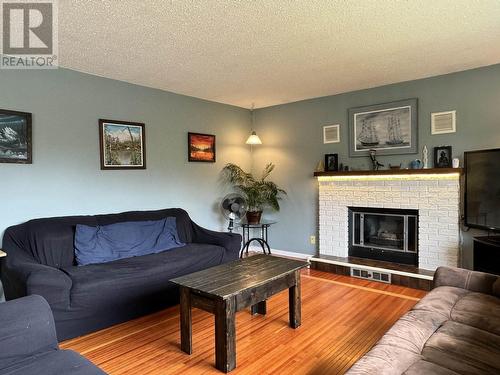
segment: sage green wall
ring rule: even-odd
[[[216,205],[225,192],[218,179],[220,169],[226,162],[235,162],[247,169],[251,167],[257,173],[269,160],[277,163],[273,178],[288,191],[288,197],[282,204],[282,211],[277,214],[267,213],[268,217],[276,216],[280,222],[269,231],[272,248],[311,254],[316,253],[316,246],[309,243],[309,236],[317,233],[317,182],[311,175],[317,163],[325,153],[339,153],[342,162],[356,168],[369,168],[368,158],[348,159],[347,108],[414,97],[419,98],[419,148],[446,144],[453,145],[455,155],[461,158],[465,150],[500,147],[500,64],[479,69],[266,108],[255,111],[255,127],[265,144],[253,148],[253,158],[244,143],[250,129],[250,114],[247,110],[85,74],[65,69],[49,71],[0,71],[0,108],[33,112],[33,165],[0,164],[2,207],[0,218],[0,237],[6,227],[32,218],[63,215],[106,213],[137,209],[153,209],[176,206],[186,208],[197,222],[212,229],[223,229],[225,225]],[[146,123],[147,169],[132,171],[100,171],[99,164],[97,123],[98,118],[137,121]],[[187,134],[188,130],[217,134],[217,164],[187,163]],[[430,136],[430,112],[457,109],[457,134]],[[341,144],[322,144],[322,125],[341,123]],[[383,163],[405,163],[421,155],[379,157]],[[465,237],[464,266],[470,266],[470,231]]]
[[[351,167],[367,169],[371,166],[368,157],[348,159],[348,108],[418,97],[419,150],[426,144],[431,154],[434,146],[453,145],[453,156],[462,159],[464,151],[470,150],[500,147],[500,64],[487,67],[451,74],[303,101],[260,109],[255,112],[255,127],[264,144],[254,149],[253,158],[253,169],[258,172],[269,160],[277,164],[273,178],[288,192],[288,198],[282,203],[282,211],[276,215],[279,222],[270,232],[272,248],[312,254],[316,253],[316,246],[309,243],[309,236],[318,234],[317,183],[312,174],[317,164],[326,153],[338,153],[341,162]],[[457,110],[457,132],[453,134],[430,135],[430,112]],[[341,144],[322,144],[322,125],[341,124]],[[380,161],[386,165],[402,162],[405,167],[410,160],[421,158],[420,154],[379,157]],[[464,249],[464,265],[471,267],[470,246],[470,236],[466,235]]]
[[[250,149],[244,144],[250,128],[250,116],[248,110],[85,74],[65,69],[46,71],[0,71],[0,108],[33,113],[33,165],[0,164],[1,198],[0,239],[6,227],[32,218],[65,215],[107,213],[129,210],[156,209],[171,207],[183,207],[201,225],[218,230],[226,227],[216,205],[224,193],[218,182],[219,172],[224,164],[234,160],[250,169]],[[146,132],[147,170],[101,171],[99,157],[98,118],[145,122]],[[187,158],[187,131],[217,134],[217,163],[188,163]]]

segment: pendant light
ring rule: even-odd
[[[254,130],[254,103],[252,103],[251,112],[251,124],[252,130],[251,134],[248,138],[246,142],[246,144],[251,145],[260,145],[263,143],[262,142]]]

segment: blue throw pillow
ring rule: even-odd
[[[124,222],[101,226],[97,226],[77,225],[75,236],[75,257],[78,265],[83,265],[110,262],[119,259],[156,253],[186,245],[179,239],[176,227],[176,220],[173,216],[164,219],[155,221],[146,221]]]

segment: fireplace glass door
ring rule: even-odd
[[[368,208],[350,208],[350,238],[349,255],[365,257],[382,260],[414,264],[416,259],[417,247],[418,213],[413,210],[378,209]]]

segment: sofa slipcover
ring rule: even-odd
[[[66,374],[77,375],[105,375],[105,373],[85,358],[70,350],[59,350],[55,329],[54,320],[49,305],[42,297],[33,295],[0,304],[0,348],[0,374],[19,375],[62,375]]]
[[[205,229],[192,222],[187,213],[180,208],[154,211],[136,211],[117,214],[36,219],[6,229],[3,240],[3,248],[8,254],[3,263],[1,275],[7,300],[27,295],[36,294],[43,296],[51,306],[54,315],[58,339],[63,340],[107,327],[178,303],[178,287],[171,283],[169,279],[237,259],[241,244],[241,236],[237,234],[216,232]],[[94,225],[103,225],[127,221],[156,220],[168,217],[175,217],[179,237],[185,246],[163,252],[113,261],[108,263],[76,266],[74,254],[74,233],[77,224]]]

